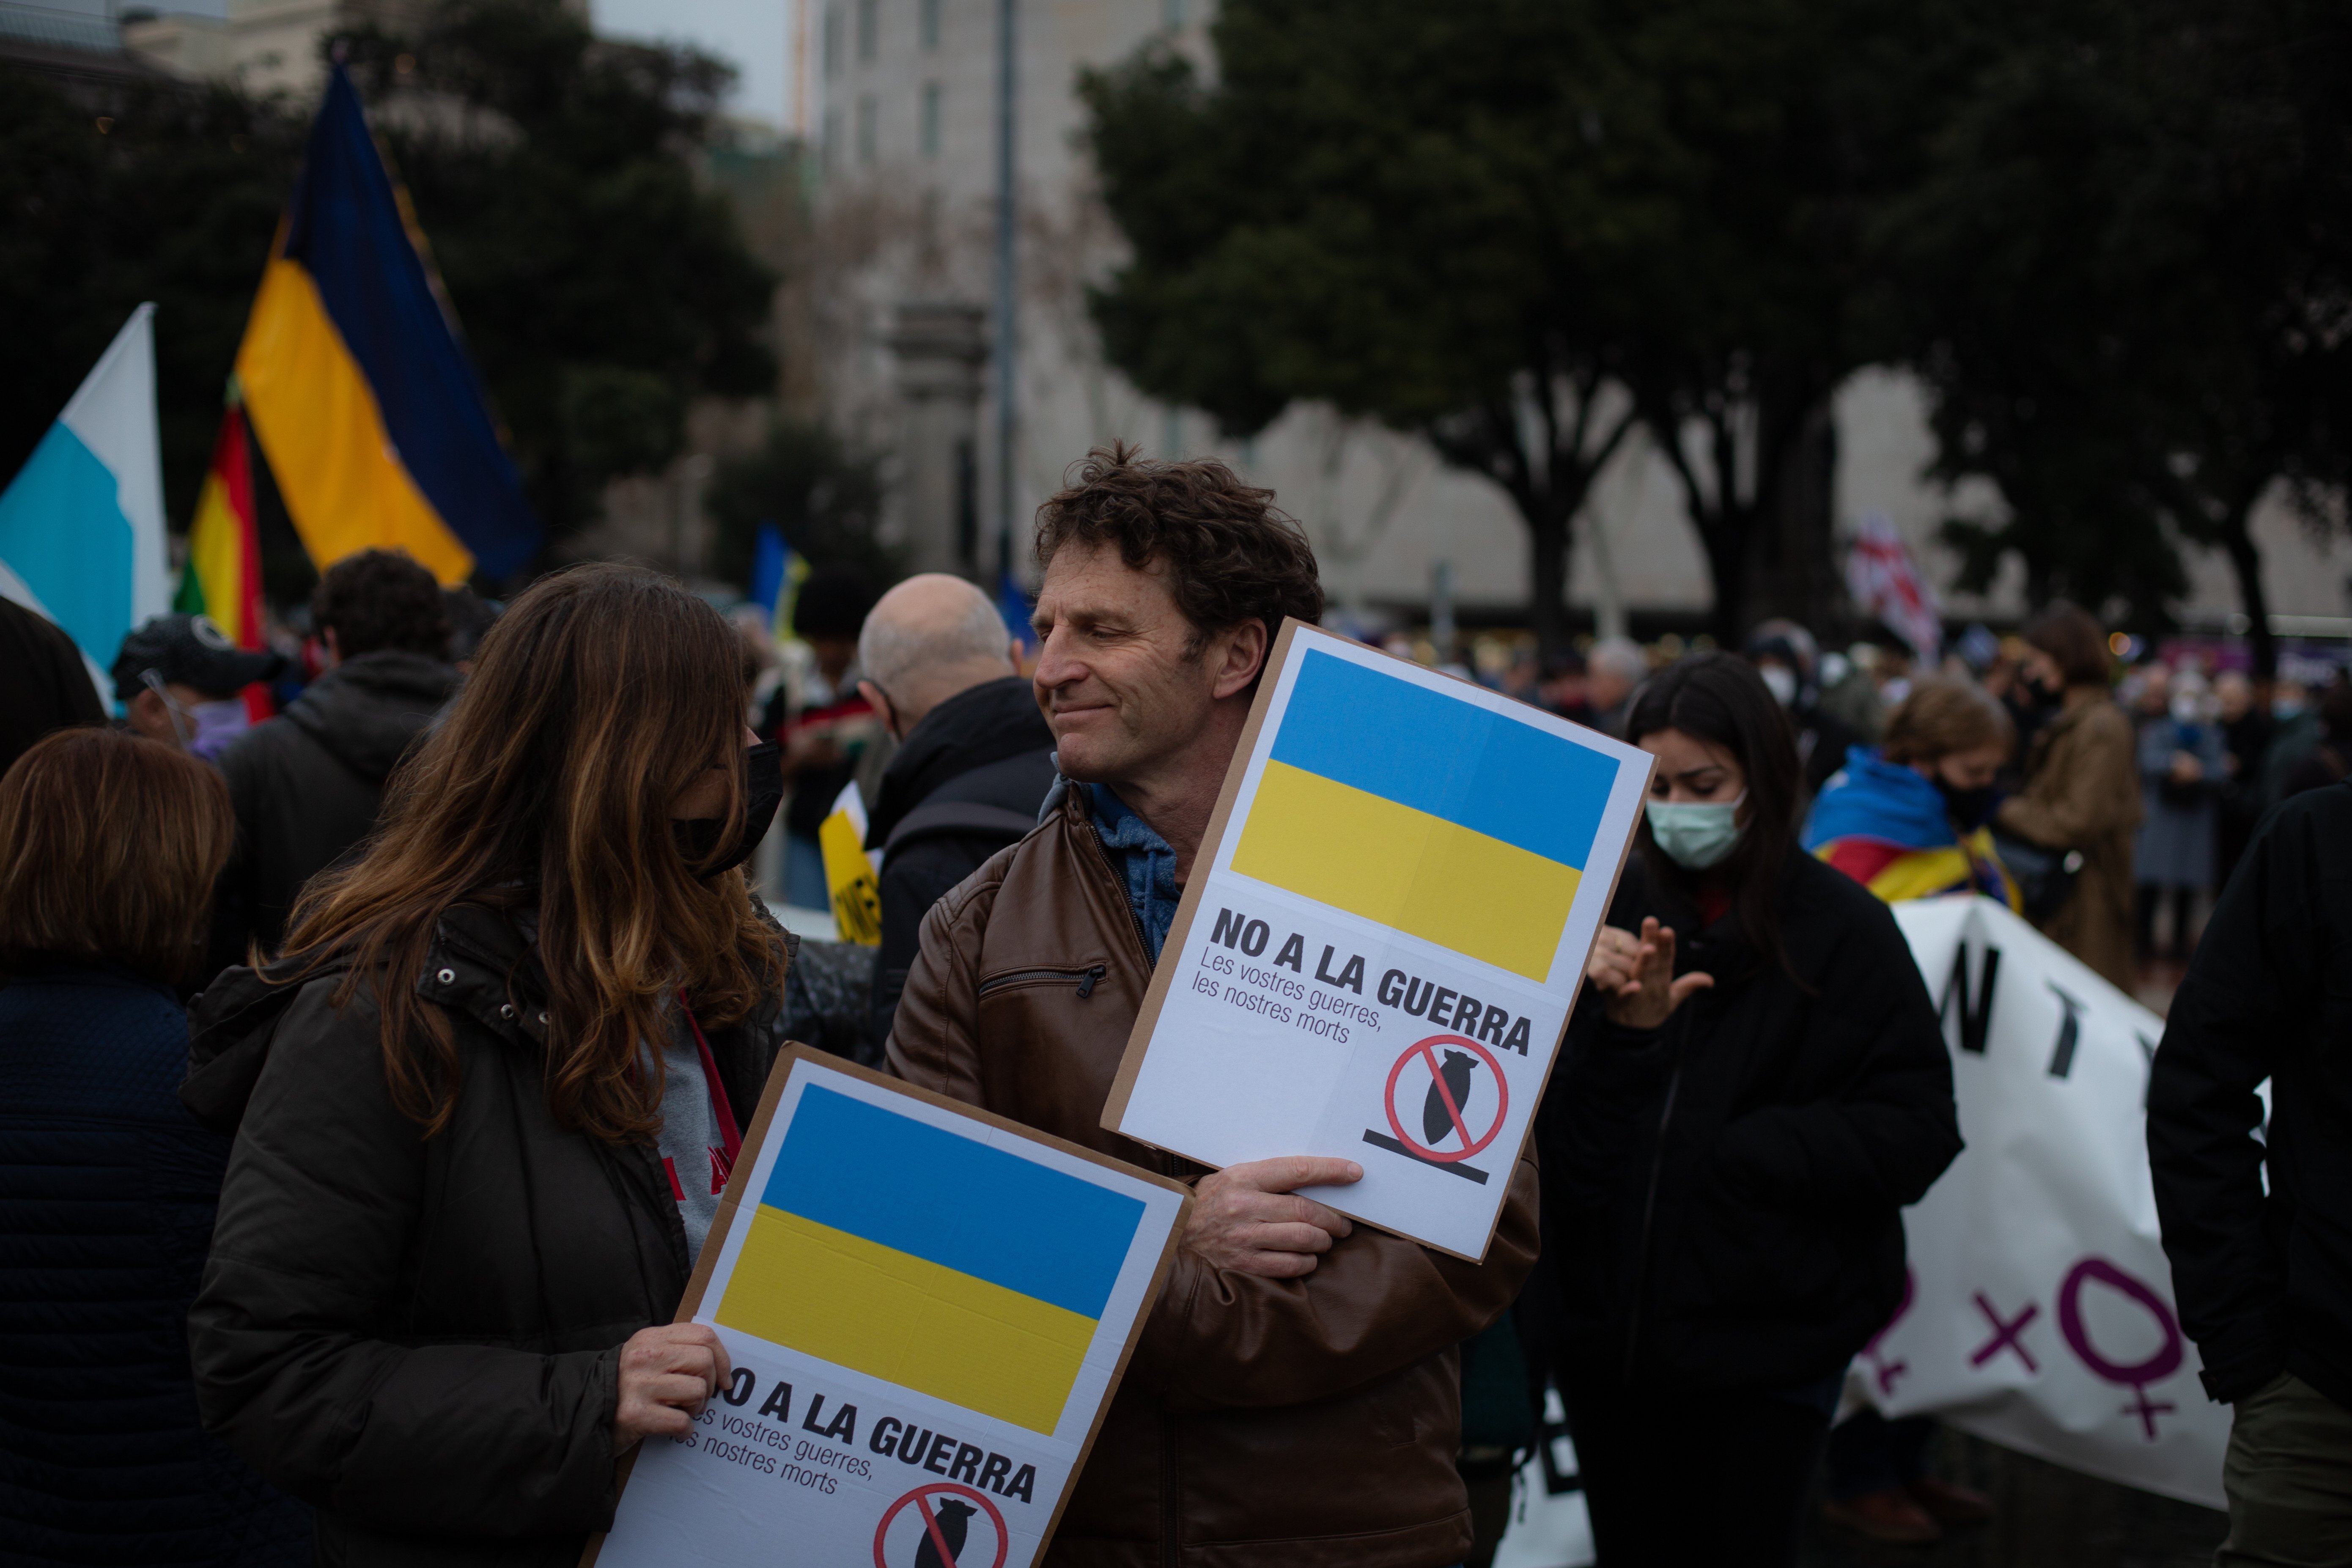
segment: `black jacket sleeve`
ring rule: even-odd
[[[419,1127],[394,1109],[384,1083],[374,1010],[363,994],[339,1014],[329,1005],[334,982],[315,981],[286,1014],[241,1123],[221,1197],[212,1253],[189,1322],[196,1392],[203,1420],[270,1482],[374,1530],[502,1537],[590,1531],[608,1524],[615,1499],[610,1420],[616,1404],[618,1350],[548,1354],[482,1344],[401,1344],[397,1280],[426,1201],[428,1155]]]
[[[1948,1052],[1923,980],[1892,914],[1873,897],[1844,898],[1845,930],[1814,984],[1803,1056],[1820,1075],[1817,1098],[1755,1106],[1727,1122],[1715,1150],[1717,1175],[1734,1185],[1758,1190],[1783,1205],[1835,1219],[1875,1219],[1916,1202],[1961,1151]]]
[[[2261,1387],[2284,1368],[2286,1352],[2286,1264],[2266,1215],[2259,1085],[2275,1070],[2281,1046],[2310,1029],[2326,966],[2310,813],[2289,809],[2273,816],[2245,853],[2199,943],[2189,970],[2173,1002],[2149,1079],[2147,1136],[2156,1201],[2182,1326],[2199,1348],[2206,1390],[2216,1400],[2233,1401]]]
[[[877,1044],[887,1039],[900,996],[919,950],[922,925],[932,906],[977,870],[1006,840],[1000,837],[978,843],[952,836],[930,836],[912,843],[887,857],[878,884],[881,927],[866,1030],[868,1037]]]

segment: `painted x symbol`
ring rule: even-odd
[[[1970,1355],[1971,1365],[1980,1367],[2004,1350],[2013,1352],[2024,1363],[2029,1371],[2038,1374],[2038,1364],[2021,1341],[2021,1332],[2039,1314],[2039,1307],[2030,1301],[2013,1320],[2005,1321],[1980,1290],[1974,1295],[1975,1303],[1995,1330],[1994,1336]]]

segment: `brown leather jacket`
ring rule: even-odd
[[[1459,1561],[1473,1540],[1465,1494],[1454,1466],[1460,1422],[1457,1345],[1499,1317],[1517,1293],[1538,1247],[1538,1176],[1531,1150],[1520,1162],[1486,1263],[1476,1267],[1360,1225],[1302,1279],[1278,1280],[1220,1271],[1181,1248],[1063,1518],[1046,1562],[1073,1568],[1433,1568]],[[1061,808],[1025,839],[996,856],[931,910],[887,1046],[888,1068],[901,1078],[1156,1172],[1192,1180],[1202,1169],[1103,1130],[1100,1115],[1152,967],[1120,880],[1087,814],[1087,790],[1072,789]]]

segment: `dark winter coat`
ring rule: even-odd
[[[2352,784],[2339,784],[2284,801],[2259,830],[2221,898],[2170,1008],[2149,1081],[2147,1139],[2158,1209],[2182,1326],[2199,1348],[2206,1390],[2217,1400],[2238,1401],[2288,1371],[2340,1405],[2352,1408]],[[2268,1130],[2255,1089],[2267,1078],[2273,1088]]]
[[[1933,1005],[1906,942],[1886,906],[1842,873],[1791,848],[1775,898],[1786,964],[1768,959],[1744,936],[1735,910],[1705,929],[1671,887],[1629,864],[1609,922],[1633,931],[1652,913],[1678,932],[1677,971],[1715,976],[1654,1031],[1608,1023],[1601,998],[1589,988],[1577,1011],[1539,1121],[1547,1248],[1561,1302],[1551,1352],[1593,1375],[1691,1392],[1786,1391],[1833,1376],[1895,1310],[1906,1273],[1900,1209],[1918,1199],[1961,1150],[1947,1052]]]
[[[1010,675],[970,689],[935,706],[911,731],[884,773],[869,821],[868,847],[886,851],[878,888],[881,931],[867,1033],[877,1051],[888,1035],[898,1001],[918,952],[923,918],[940,899],[1035,826],[1038,811],[1055,777],[1053,733],[1038,707],[1031,681]]]
[[[305,882],[341,858],[373,828],[388,773],[452,695],[461,679],[453,668],[421,654],[385,649],[349,658],[317,679],[277,718],[267,721],[229,747],[219,763],[231,792],[237,825],[236,846],[218,889],[212,958],[217,967],[242,963],[253,940],[273,953],[282,941],[289,911]]]
[[[609,1524],[615,1500],[612,1429],[619,1346],[639,1329],[672,1321],[692,1263],[677,1206],[652,1145],[614,1147],[555,1123],[543,1094],[544,979],[533,951],[505,917],[463,907],[446,916],[417,988],[452,1024],[461,1068],[454,1121],[431,1140],[393,1105],[384,1079],[377,1003],[365,986],[340,1011],[331,1004],[339,975],[274,987],[248,970],[226,973],[198,1000],[185,1101],[206,1122],[236,1131],[208,1268],[190,1321],[197,1395],[206,1423],[268,1479],[315,1505],[322,1563],[571,1566],[588,1534]],[[772,1004],[750,1022],[706,1031],[730,1101],[749,1116],[778,1049]]]
[[[229,1141],[199,1127],[176,1099],[187,1056],[187,1018],[173,991],[105,968],[60,968],[18,977],[0,990],[0,1519],[7,1521],[0,1558],[13,1563],[184,1565],[308,1563],[311,1531],[307,1509],[268,1488],[200,1425],[189,1363],[186,1319],[209,1239]]]

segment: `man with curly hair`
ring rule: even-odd
[[[931,909],[887,1049],[891,1068],[906,1079],[1195,1185],[1197,1199],[1176,1263],[1061,1520],[1048,1562],[1142,1567],[1182,1561],[1366,1568],[1432,1568],[1459,1561],[1473,1541],[1465,1494],[1454,1465],[1460,1430],[1457,1345],[1502,1314],[1518,1290],[1538,1246],[1534,1165],[1522,1162],[1485,1264],[1471,1264],[1350,1222],[1297,1190],[1359,1180],[1354,1162],[1299,1156],[1255,1162],[1213,1172],[1105,1131],[1101,1112],[1284,618],[1317,621],[1324,605],[1314,557],[1297,525],[1217,460],[1146,461],[1123,445],[1092,453],[1037,515],[1039,659],[1034,690],[1056,739],[1059,778],[1034,833],[992,858]]]

